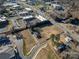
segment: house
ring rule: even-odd
[[[36,15],[36,18],[42,22],[42,21],[46,21],[48,19],[46,19],[40,15]]]
[[[29,12],[33,12],[34,11],[30,8],[25,8],[25,10]]]
[[[58,46],[57,49],[60,54],[62,52],[67,49],[65,48],[68,47],[64,44],[62,44]]]
[[[64,44],[62,43],[57,46],[53,48],[55,49],[55,50],[60,53],[66,50],[67,48],[68,47]]]
[[[15,8],[19,8],[21,6],[17,4],[16,4],[11,7]]]
[[[28,15],[28,12],[26,11],[20,11],[19,14],[20,16],[24,16]]]
[[[45,4],[50,6],[51,4],[51,2],[45,2]]]
[[[6,3],[5,3],[2,5],[6,7],[9,6],[13,6],[17,4],[18,3],[14,3],[8,2]]]
[[[28,15],[28,16],[23,17],[24,20],[31,19],[34,17],[32,15]]]
[[[73,39],[67,36],[65,39],[65,41],[66,43],[71,41]]]
[[[51,4],[52,7],[57,10],[63,10],[64,12],[64,6],[61,5],[60,2],[56,1],[53,1]]]
[[[41,37],[41,36],[40,32],[37,31],[33,33],[36,38],[40,39]]]
[[[32,32],[32,33],[36,38],[40,39],[42,37],[40,32],[40,28],[31,28]]]
[[[2,22],[6,21],[6,17],[2,16],[0,16],[0,22]]]

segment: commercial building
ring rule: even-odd
[[[35,17],[29,20],[29,19],[26,20],[27,24],[28,25],[32,27],[42,27],[52,25],[52,23],[51,22],[40,15],[36,15]]]
[[[35,17],[31,15],[26,11],[21,11],[23,12],[19,12],[20,18],[22,18],[24,20],[31,19]]]

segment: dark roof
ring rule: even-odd
[[[49,20],[43,21],[39,21],[41,20],[35,18],[29,21],[28,19],[27,23],[28,25],[38,27],[42,27],[52,25],[52,24]]]
[[[65,50],[67,46],[64,44],[62,44],[58,46],[58,50],[60,53]]]
[[[11,43],[10,42],[9,38],[5,37],[0,37],[0,45],[3,45]]]

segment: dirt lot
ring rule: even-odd
[[[51,44],[49,44],[53,42],[50,40],[47,41],[48,43],[47,47],[42,49],[38,54],[36,58],[37,59],[59,59],[59,57],[54,50],[52,50],[54,46]],[[50,37],[51,34],[55,34],[56,35],[63,32],[64,31],[62,31],[58,28],[55,26],[48,26],[50,27],[46,27],[42,28],[41,32],[42,31],[41,33],[43,37],[42,40],[43,40]],[[63,37],[60,38],[63,39]],[[51,48],[52,48],[52,49],[51,50]]]
[[[24,45],[23,50],[24,48],[24,53],[26,56],[26,52],[27,54],[35,44],[34,38],[32,36],[29,31],[30,30],[25,30],[21,32],[24,38]]]
[[[36,58],[37,59],[58,59],[50,48],[48,44],[47,47],[42,49],[38,54]]]
[[[47,27],[42,28],[42,32],[41,33],[43,38],[45,38],[45,39],[50,37],[52,35],[50,34],[55,34],[56,35],[61,33],[64,32],[55,26],[49,26]]]
[[[76,26],[71,24],[62,24],[67,27],[66,28],[70,30],[74,35],[78,36],[79,34],[79,27]]]
[[[50,37],[53,33],[55,35],[60,34],[60,38],[59,43],[62,43],[63,42],[64,44],[65,40],[65,39],[67,36],[64,32],[57,27],[56,28],[56,24],[55,26],[51,26],[42,28],[41,32],[42,31],[41,33],[42,35],[41,41],[43,41],[49,38],[50,38]]]

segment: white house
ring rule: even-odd
[[[31,15],[29,15],[22,18],[25,20],[33,18],[35,18]]]
[[[36,18],[42,22],[42,21],[46,21],[48,19],[46,19],[40,15],[36,15]]]
[[[30,12],[34,11],[30,8],[25,8],[26,11]]]
[[[65,39],[65,41],[66,43],[71,41],[72,39],[71,38],[67,36]]]

